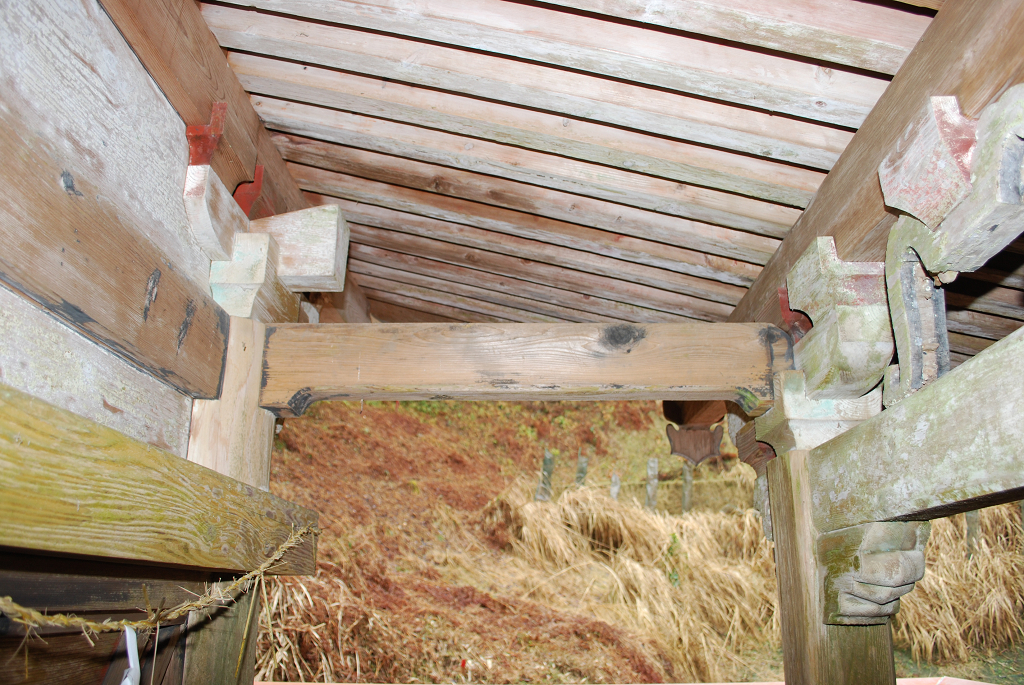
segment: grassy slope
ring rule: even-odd
[[[654,403],[418,403],[316,404],[304,418],[289,421],[279,437],[274,461],[273,492],[322,512],[321,571],[316,578],[280,581],[268,586],[276,632],[261,632],[261,662],[272,679],[333,681],[652,682],[714,676],[753,680],[782,678],[771,609],[739,638],[726,622],[716,629],[714,617],[687,614],[688,606],[700,604],[701,595],[685,596],[695,583],[719,583],[730,574],[757,579],[747,590],[757,612],[764,613],[766,592],[774,593],[773,574],[763,548],[742,542],[749,515],[707,515],[701,525],[715,537],[737,536],[750,558],[738,559],[730,550],[703,563],[722,570],[717,579],[692,579],[675,534],[697,549],[678,520],[606,505],[654,533],[661,546],[647,556],[628,546],[621,550],[575,549],[575,561],[553,559],[543,548],[531,547],[517,521],[540,527],[553,510],[528,503],[545,446],[559,456],[554,478],[555,490],[572,483],[578,451],[590,458],[588,481],[600,496],[615,471],[625,483],[642,482],[648,457],[659,456],[662,473],[678,468],[678,458],[668,456],[663,422]],[[647,592],[662,592],[674,610],[646,624],[640,619],[660,605],[646,605],[609,585],[606,577],[618,578],[635,564],[656,569]],[[696,475],[711,509],[727,503],[742,507],[750,499],[747,486],[723,488],[716,470],[702,465]],[[1016,682],[993,674],[1013,667],[1014,654],[996,655],[940,670],[1000,682]],[[663,629],[671,622],[701,627],[712,644],[683,645],[688,636]],[[546,536],[579,548],[581,537],[557,520]],[[930,672],[903,655],[900,660],[905,675]],[[499,526],[495,513],[502,502],[506,516]],[[985,666],[985,658],[1004,661],[1003,666]]]

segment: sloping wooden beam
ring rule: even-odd
[[[652,5],[641,0],[551,0],[551,4],[583,10],[589,12],[722,39],[882,73],[895,74],[928,25],[930,18],[894,8],[849,0],[829,0],[810,3],[800,0],[775,0],[769,3],[752,0],[684,0],[665,5]]]
[[[887,236],[895,217],[885,209],[877,173],[878,166],[930,96],[956,95],[965,116],[974,118],[1009,87],[1024,81],[1024,58],[1018,36],[1024,33],[1024,3],[1006,0],[956,1],[946,2],[826,179],[814,198],[729,320],[782,322],[778,299],[778,287],[784,283],[787,274],[816,236],[833,235],[840,258],[849,261],[884,261]]]
[[[272,137],[287,161],[375,181],[497,206],[639,238],[756,264],[765,264],[780,242],[776,239],[735,230],[491,176],[324,142],[285,134],[277,134]]]
[[[227,59],[247,91],[455,133],[543,150],[576,149],[578,144],[597,143],[603,148],[607,138],[620,141],[634,140],[627,132],[643,132],[641,140],[656,136],[688,141],[818,169],[830,169],[853,133],[811,122],[792,120],[672,93],[575,73],[569,74],[537,65],[524,66],[552,77],[537,81],[546,85],[553,79],[582,87],[557,92],[513,87],[499,102],[367,76],[230,51]],[[266,44],[272,54],[297,55],[301,49],[281,39]],[[235,38],[235,32],[218,29],[229,42]]]
[[[370,299],[371,312],[378,320],[385,323],[444,323],[448,322],[455,323],[457,320],[440,315],[414,309],[377,300]]]
[[[0,384],[0,538],[6,546],[57,554],[72,554],[170,566],[235,572],[253,570],[268,559],[296,528],[317,524],[317,514],[145,444]],[[309,574],[315,570],[315,536],[308,536],[270,571],[276,574]]]
[[[1021,498],[1024,493],[1024,460],[1020,446],[1024,440],[1024,424],[1019,420],[1024,407],[1019,385],[1024,373],[1024,329],[998,342],[974,358],[875,417],[811,451],[807,460],[808,480],[815,502],[814,525],[822,533],[873,521],[900,520],[926,520]]]
[[[607,76],[804,118],[856,128],[887,85],[884,79],[834,69],[824,82],[816,65],[664,32],[651,31],[536,6],[501,3],[497,0],[482,0],[461,7],[456,18],[443,3],[423,0],[412,6],[392,0],[323,3],[314,1],[242,0],[238,3],[310,19],[388,33]],[[391,47],[399,40],[376,35],[351,41],[337,40],[333,44],[346,44],[349,49],[359,42]],[[337,30],[308,22],[302,39],[308,43]],[[253,12],[244,22],[250,32],[267,19]],[[349,70],[364,71],[351,59]],[[376,55],[388,54],[378,46]],[[416,61],[428,65],[430,57]]]
[[[213,102],[228,102],[225,130],[211,164],[232,193],[238,184],[252,181],[256,163],[265,166],[263,202],[267,205],[264,212],[254,206],[254,215],[281,213],[305,208],[301,195],[285,170],[279,154],[270,142],[261,121],[252,108],[247,95],[227,63],[216,39],[206,24],[196,3],[191,0],[103,0],[101,4],[186,125],[209,124]]]
[[[574,224],[428,192],[415,190],[289,163],[289,169],[304,189],[360,203],[374,205],[555,245],[577,251],[599,255],[635,265],[673,272],[662,280],[679,284],[685,293],[718,301],[732,296],[741,288],[753,282],[761,268],[756,265],[590,228]]]
[[[363,288],[369,300],[382,302],[405,309],[418,311],[448,320],[464,323],[512,323],[511,319],[460,307],[433,299],[427,299],[414,296],[417,292],[412,294],[393,292],[389,290],[377,290],[367,285]],[[358,276],[362,283],[364,277]],[[421,319],[412,319],[413,323]]]
[[[311,402],[327,399],[491,399],[514,400],[541,399],[727,399],[739,403],[748,413],[757,414],[770,406],[772,393],[770,378],[774,371],[792,365],[790,340],[772,325],[664,324],[517,324],[456,326],[423,324],[391,325],[284,325],[267,328],[261,405],[283,417],[301,415]]]
[[[817,179],[801,190],[767,183],[762,186],[769,198],[747,197],[688,182],[684,183],[510,146],[303,104],[259,97],[254,99],[254,106],[270,127],[281,131],[429,163],[445,165],[637,207],[767,235],[778,235],[780,222],[797,208],[804,206],[813,194]]]

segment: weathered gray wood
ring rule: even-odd
[[[192,399],[160,381],[102,347],[6,288],[0,286],[0,382],[183,458],[187,448]]]
[[[335,71],[231,51],[227,59],[246,88],[252,92],[465,135],[549,151],[583,150],[587,142],[606,148],[604,138],[632,138],[623,128],[675,139],[680,139],[820,169],[829,169],[852,134],[799,120],[780,120],[764,113],[746,110],[741,117],[733,107],[671,93],[574,73],[568,74],[536,65],[514,64],[513,70],[526,69],[578,83],[585,88],[549,90],[511,85],[498,103],[453,93],[407,85],[392,80]],[[302,48],[289,46],[284,38],[265,45],[273,53],[295,54]],[[226,40],[249,40],[225,31]],[[548,87],[550,79],[535,81]],[[615,154],[611,147],[603,154]]]
[[[755,232],[778,231],[775,227],[765,225],[766,219],[806,206],[818,184],[820,178],[801,180],[799,189],[771,184],[768,180],[716,185],[696,176],[682,182],[480,140],[267,97],[254,98],[254,105],[269,127],[284,132],[425,162],[445,165],[674,215]]]
[[[813,450],[809,462],[809,482],[818,503],[814,513],[814,524],[821,533],[873,521],[894,520],[926,520],[1018,498],[1024,493],[1024,465],[1020,446],[1024,443],[1024,424],[1019,420],[1024,407],[1019,385],[1024,375],[1024,330],[1019,330],[882,413]]]
[[[647,463],[646,491],[645,508],[653,512],[657,503],[657,495],[659,479],[658,477],[659,471],[659,462],[658,458],[650,458]]]
[[[456,19],[442,5],[424,0],[412,5],[383,0],[373,3],[258,0],[241,0],[237,3],[339,24],[360,27],[564,67],[750,106],[856,128],[886,86],[886,80],[835,70],[823,84],[815,66],[667,33],[643,31],[636,28],[527,5],[510,6],[487,0],[462,8]],[[307,36],[327,33],[324,27],[307,25]],[[250,31],[260,18],[251,15],[245,22]]]
[[[554,455],[546,448],[544,452],[540,478],[534,498],[535,501],[550,501],[552,496],[552,483],[551,481],[554,468]]]
[[[401,318],[397,320],[404,323],[429,323],[447,321],[466,323],[510,323],[508,319],[490,314],[485,314],[475,311],[461,308],[442,303],[414,297],[401,293],[392,292],[388,290],[377,290],[366,287],[365,290],[368,300],[375,304],[382,303],[407,311],[416,312],[420,315],[410,318]]]
[[[274,140],[289,161],[376,181],[498,206],[640,238],[762,265],[778,246],[776,239],[677,217],[500,178],[284,134],[276,134]]]
[[[312,402],[327,399],[598,399],[726,399],[739,403],[748,413],[759,414],[771,404],[772,388],[764,382],[776,371],[791,366],[790,340],[773,326],[698,324],[518,324],[453,326],[422,324],[281,325],[267,328],[261,406],[281,416],[300,416]]]

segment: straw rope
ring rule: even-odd
[[[254,570],[237,579],[223,589],[211,588],[195,600],[183,603],[169,609],[146,607],[147,618],[138,620],[105,620],[101,622],[93,621],[70,614],[44,614],[34,609],[21,606],[9,596],[0,597],[0,611],[14,622],[25,626],[29,633],[35,628],[50,627],[77,628],[92,642],[90,636],[105,632],[120,631],[127,627],[147,631],[155,629],[159,624],[174,620],[192,611],[205,609],[215,605],[226,606],[234,602],[251,588],[253,581],[262,580],[264,574],[280,561],[287,552],[297,546],[306,535],[320,533],[316,526],[310,525],[294,531],[285,542],[281,544],[270,558]],[[241,590],[237,596],[230,597],[237,590]]]

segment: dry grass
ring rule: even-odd
[[[978,544],[970,559],[968,555],[965,518],[961,515],[934,521],[926,552],[927,570],[924,578],[910,594],[901,601],[901,609],[894,624],[894,637],[897,645],[910,649],[915,659],[938,663],[962,662],[968,659],[972,650],[998,650],[1020,641],[1024,636],[1024,532],[1021,527],[1021,511],[1016,503],[980,510]]]

